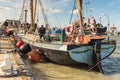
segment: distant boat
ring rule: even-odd
[[[85,24],[86,28],[86,29],[84,30],[89,31],[89,35],[91,33],[95,33],[101,35],[106,34],[107,28],[108,27],[104,26],[100,23],[96,23],[96,19],[95,21],[94,17],[90,18],[88,18],[88,21],[86,25]],[[92,21],[93,23],[90,22],[90,20],[94,20]],[[87,27],[88,27],[88,28],[87,29]]]
[[[102,34],[106,32],[107,31],[107,27],[103,27],[103,25],[99,23],[97,25],[96,23],[97,32],[98,34]]]
[[[77,27],[73,25],[70,27],[65,29],[61,29],[61,33],[58,35],[49,35],[50,39],[51,40],[43,40],[43,42],[38,41],[34,40],[39,36],[32,33],[30,35],[29,33],[23,34],[25,33],[19,33],[17,34],[19,38],[23,40],[24,42],[29,44],[32,48],[32,49],[36,49],[36,48],[40,49],[40,50],[43,54],[45,58],[53,62],[61,64],[77,64],[84,63],[90,65],[92,65],[100,71],[102,70],[101,65],[102,60],[105,59],[112,54],[116,47],[116,41],[114,40],[105,40],[105,37],[96,35],[84,35],[83,32],[85,30],[81,30],[83,25],[82,7],[82,0],[77,0],[78,6],[78,10],[80,14],[80,18],[79,27],[75,28]],[[103,29],[105,32],[106,28],[100,28],[99,27],[98,32],[102,33]],[[58,40],[54,40],[53,38],[55,37],[59,39]],[[32,14],[34,13],[32,11],[36,11],[31,9]],[[33,25],[34,22],[31,22],[31,25]],[[64,31],[66,31],[70,34],[65,34],[67,33]],[[82,34],[79,33],[80,30]],[[30,21],[34,21],[33,19]],[[49,37],[45,38],[48,39],[48,38]],[[31,4],[32,6],[32,1]],[[30,26],[32,27],[34,26]]]

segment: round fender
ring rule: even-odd
[[[28,57],[30,61],[31,60],[33,62],[39,62],[40,61],[42,52],[40,51],[38,50],[40,49],[34,49],[28,53]]]
[[[17,42],[16,45],[17,48],[19,48],[25,43],[21,40]]]

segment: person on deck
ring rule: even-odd
[[[44,36],[46,32],[46,30],[42,24],[38,31],[40,39],[43,37],[44,37]]]
[[[54,26],[52,29],[52,34],[54,34],[55,28]]]

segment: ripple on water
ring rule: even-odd
[[[120,72],[120,58],[118,57],[110,57],[102,61],[102,67],[104,71],[105,76],[106,75],[110,75],[119,74]]]

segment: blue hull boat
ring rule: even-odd
[[[96,65],[95,67],[100,68],[99,70],[103,69],[101,67],[101,63],[103,59],[105,59],[112,54],[116,47],[116,41],[114,40],[109,41],[105,40],[92,40],[88,43],[90,44],[81,44],[77,45],[73,44],[65,44],[58,42],[48,42],[50,43],[38,42],[34,41],[33,39],[29,37],[24,35],[25,36],[18,35],[24,42],[29,44],[30,45],[32,49],[36,49],[36,48],[40,50],[43,54],[41,55],[43,55],[43,59],[48,60],[49,60],[55,63],[67,65],[72,64],[80,64],[82,63],[93,66]]]

